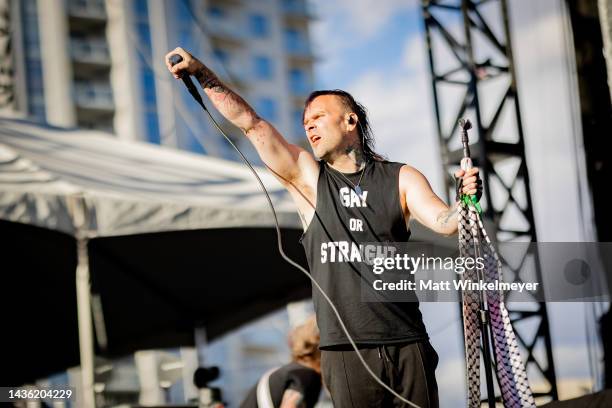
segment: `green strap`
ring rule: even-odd
[[[478,200],[475,195],[470,195],[462,194],[461,199],[462,202],[467,206],[474,207],[479,214],[482,213],[482,209]]]

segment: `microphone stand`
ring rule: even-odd
[[[487,399],[489,408],[495,408],[495,398],[493,374],[492,373],[493,368],[491,356],[491,347],[490,338],[491,328],[488,307],[487,309],[486,295],[483,291],[479,291],[479,305],[477,310],[479,326],[482,341],[481,342],[485,371],[485,375],[487,392]],[[459,122],[462,132],[463,156],[461,163],[461,168],[466,171],[473,167],[470,157],[469,140],[467,131],[472,127],[471,122],[467,119],[461,119]],[[481,213],[481,208],[475,196],[464,196],[462,201],[467,205],[475,206],[477,212]],[[483,281],[482,271],[477,270],[479,279]],[[482,242],[481,238],[479,230],[478,242]],[[480,252],[479,248],[475,248],[475,252]],[[475,253],[475,257],[480,255]]]

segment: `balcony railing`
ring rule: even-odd
[[[75,83],[75,100],[78,107],[99,110],[113,110],[114,106],[112,88],[108,85],[101,84]]]
[[[209,34],[220,38],[236,42],[243,42],[246,38],[246,34],[244,30],[241,26],[231,22],[227,20],[214,18],[208,18],[205,25],[208,30]]]
[[[282,1],[282,10],[285,15],[289,17],[302,18],[306,19],[310,19],[314,18],[314,13],[311,7],[304,1]]]
[[[307,82],[304,80],[290,80],[289,85],[290,83],[290,89],[293,95],[301,97],[302,96],[307,96],[312,90],[312,85]]]
[[[107,16],[104,1],[98,0],[68,0],[67,8],[70,15],[76,17],[94,19],[99,20],[103,20],[107,19]]]
[[[110,64],[110,59],[109,50],[106,42],[101,40],[71,39],[71,46],[70,50],[73,60],[80,62],[103,64]]]
[[[291,41],[285,40],[285,50],[288,55],[292,57],[296,57],[301,58],[310,59],[314,58],[310,45],[307,41]]]

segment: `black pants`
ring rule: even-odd
[[[375,346],[360,349],[360,353],[375,374],[386,384],[403,397],[423,408],[438,408],[438,393],[435,372],[438,362],[438,355],[427,340],[413,343],[398,345]],[[339,350],[322,350],[321,358],[323,381],[330,392],[334,408],[409,407],[375,381],[367,372],[352,349],[343,348]]]

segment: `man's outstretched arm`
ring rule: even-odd
[[[215,73],[186,51],[179,47],[167,54],[165,60],[168,68],[175,78],[179,78],[184,73],[195,76],[213,105],[226,119],[241,130],[254,146],[262,160],[276,175],[283,184],[309,182],[303,178],[312,178],[319,171],[316,162],[310,154],[300,147],[289,143],[282,136],[271,124],[259,117],[252,107],[240,96],[220,80]],[[173,67],[169,61],[169,57],[174,54],[178,54],[184,59]]]
[[[449,206],[434,193],[429,183],[422,173],[415,169],[409,166],[403,166],[400,172],[400,184],[405,195],[406,203],[410,216],[413,217],[422,224],[433,231],[447,236],[456,233],[458,228],[458,201]],[[455,177],[463,179],[462,189],[462,193],[472,195],[477,193],[478,185],[478,168],[474,168],[466,172],[460,170],[455,173]]]

